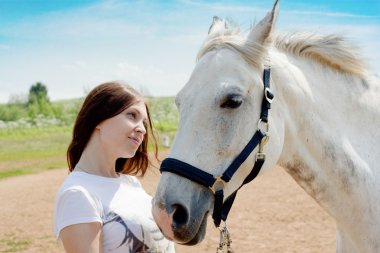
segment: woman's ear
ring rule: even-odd
[[[102,122],[98,123],[98,125],[96,125],[95,130],[101,130],[102,126],[104,121],[100,121]]]

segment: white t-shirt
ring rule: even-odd
[[[153,219],[151,212],[151,197],[145,192],[140,183],[135,177],[122,174],[117,178],[104,177],[81,172],[72,172],[66,179],[58,192],[56,196],[55,213],[55,233],[57,240],[61,230],[67,226],[80,223],[99,222],[102,224],[102,237],[105,253],[130,253],[143,252],[166,253],[175,253],[174,244],[166,239],[162,234]]]

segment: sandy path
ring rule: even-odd
[[[232,246],[236,253],[245,252],[300,252],[331,253],[335,252],[335,225],[332,219],[279,167],[260,177],[240,191],[230,214],[229,219],[229,228],[232,235],[233,242]],[[64,252],[61,245],[53,239],[53,215],[54,195],[67,173],[65,169],[58,169],[36,174],[11,178],[0,181],[0,252],[21,252],[38,253],[47,252],[51,253]],[[211,220],[209,220],[208,233],[205,240],[199,245],[194,247],[179,246],[175,247],[179,253],[201,252],[214,252],[219,239],[218,231],[213,228]],[[158,171],[150,171],[142,181],[147,191],[152,194],[156,186],[158,178]]]

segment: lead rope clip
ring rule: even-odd
[[[220,240],[219,245],[217,248],[217,249],[216,253],[234,253],[234,252],[231,247],[231,244],[232,242],[230,234],[227,228],[227,224],[225,223],[224,222],[224,227],[220,229],[219,227],[220,233]],[[226,250],[225,252],[225,248],[226,246]]]

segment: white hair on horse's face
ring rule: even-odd
[[[208,156],[211,160],[207,163],[213,174],[220,174],[224,168],[225,164],[221,159],[211,159],[216,155],[225,159],[232,159],[235,153],[234,150],[244,146],[247,138],[251,135],[257,124],[252,122],[251,128],[247,128],[247,125],[242,124],[247,114],[258,119],[262,98],[263,90],[261,77],[261,73],[253,68],[234,50],[227,48],[208,52],[199,61],[188,83],[176,96],[176,102],[180,112],[180,124],[177,130],[186,132],[189,134],[180,136],[175,140],[176,146],[180,142],[187,145],[191,145],[194,157]],[[180,148],[169,152],[175,156],[179,155],[183,159],[192,159],[188,156],[183,156],[175,153],[182,153]],[[235,108],[229,108],[231,103],[240,104]],[[194,90],[201,90],[202,92],[194,93]],[[205,140],[200,143],[199,139]]]

